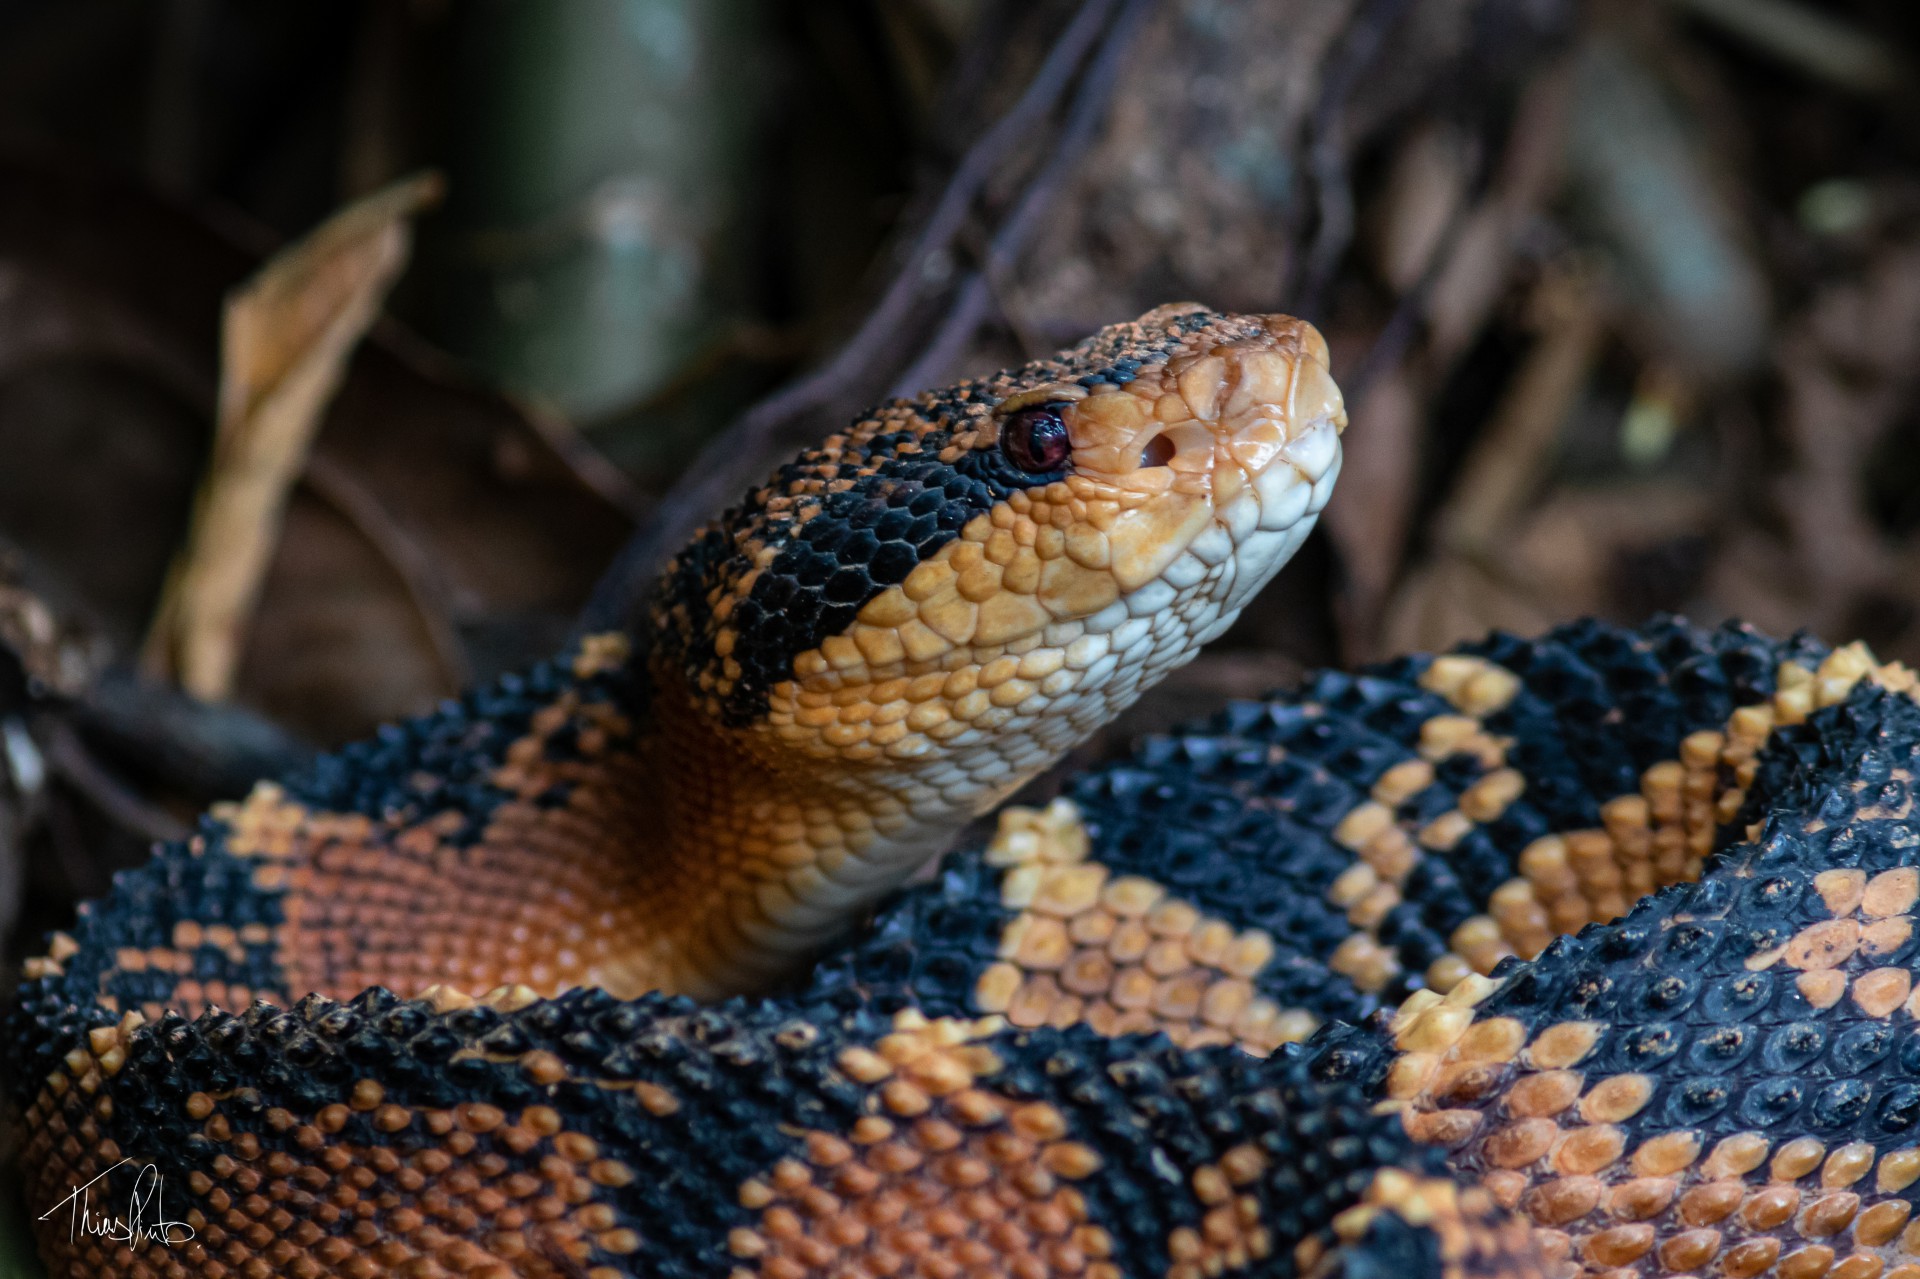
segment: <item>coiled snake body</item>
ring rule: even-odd
[[[923,860],[1222,629],[1301,541],[1332,488],[1344,418],[1319,336],[1300,322],[1174,306],[1107,330],[1056,359],[882,408],[788,466],[679,556],[635,635],[605,636],[224,806],[93,905],[31,965],[7,1026],[10,1079],[41,1250],[58,1276],[927,1276],[1520,1276],[1588,1273],[1919,1279],[1920,999],[1912,989],[1920,833],[1910,794],[1920,729],[1910,673],[1853,649],[1661,620],[1634,632],[1583,622],[1531,641],[1503,637],[1242,704],[1078,779],[1046,810],[1007,809],[987,846],[950,855],[933,878],[887,895]]]

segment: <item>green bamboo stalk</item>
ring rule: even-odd
[[[754,0],[469,0],[455,10],[448,211],[434,262],[438,337],[511,389],[540,396],[578,420],[605,415],[661,386],[750,300],[746,264],[765,73],[764,9]]]

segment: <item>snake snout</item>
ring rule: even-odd
[[[1339,437],[1347,422],[1343,398],[1329,371],[1327,343],[1313,326],[1289,316],[1263,317],[1262,332],[1169,362],[1153,430],[1141,446],[1141,466],[1164,466],[1173,477],[1173,489],[1209,498],[1217,519],[1238,543],[1254,532],[1278,533],[1299,528],[1324,506],[1339,468]]]
[[[1143,472],[1170,471],[1174,490],[1196,493],[1210,486],[1215,502],[1223,504],[1283,459],[1309,485],[1319,482],[1337,455],[1337,438],[1347,421],[1342,397],[1329,372],[1326,342],[1310,324],[1285,316],[1264,317],[1262,333],[1171,359],[1152,388],[1152,410],[1121,451]],[[1142,484],[1167,483],[1165,474],[1139,477]]]
[[[1329,373],[1327,343],[1311,325],[1290,316],[1243,317],[1208,334],[1189,335],[1167,359],[1130,370],[1120,379],[1098,378],[1089,390],[1061,389],[1074,442],[1074,480],[1085,493],[1114,501],[1119,513],[1102,527],[1117,585],[1124,595],[1139,591],[1171,569],[1176,591],[1201,586],[1195,575],[1231,580],[1232,606],[1237,606],[1295,550],[1328,499],[1339,468],[1339,436],[1347,421],[1342,398]],[[1189,551],[1202,567],[1174,568]],[[1164,322],[1179,315],[1169,310],[1142,319]]]

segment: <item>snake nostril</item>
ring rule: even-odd
[[[1154,436],[1143,448],[1140,459],[1140,467],[1145,468],[1157,467],[1167,465],[1176,453],[1176,445],[1163,433]]]

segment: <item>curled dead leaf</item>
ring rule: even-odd
[[[146,651],[148,667],[171,674],[197,696],[221,699],[232,691],[248,621],[272,556],[290,486],[298,478],[326,407],[344,377],[347,360],[372,323],[410,255],[412,218],[437,200],[442,186],[436,175],[406,179],[349,206],[301,241],[280,252],[228,300],[224,322],[221,384],[214,452],[199,494],[190,541],[173,568]]]

